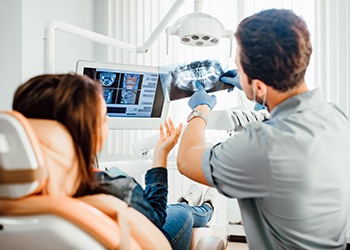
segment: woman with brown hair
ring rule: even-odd
[[[55,75],[42,75],[34,77],[22,85],[16,90],[13,103],[13,109],[21,113],[28,118],[55,120],[64,125],[71,135],[78,160],[79,172],[77,190],[71,195],[78,197],[91,194],[104,193],[113,195],[123,200],[143,214],[159,228],[167,238],[174,249],[189,249],[192,235],[192,227],[204,227],[212,217],[213,209],[214,189],[209,189],[201,204],[201,191],[190,189],[190,195],[184,196],[180,203],[167,205],[168,186],[167,181],[167,157],[171,149],[176,145],[182,128],[181,123],[176,129],[170,118],[164,123],[165,127],[160,124],[160,137],[154,152],[153,167],[146,172],[145,181],[146,186],[144,190],[134,179],[115,168],[108,171],[99,171],[95,168],[98,164],[96,154],[101,151],[108,134],[106,105],[100,84],[85,76],[74,74],[57,74]],[[197,206],[191,206],[187,203],[191,203]]]

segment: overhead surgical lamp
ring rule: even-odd
[[[192,46],[197,47],[206,47],[211,46],[218,45],[220,38],[230,38],[230,55],[232,55],[233,30],[226,30],[221,22],[216,18],[210,15],[203,13],[202,10],[203,0],[194,0],[194,4],[195,12],[186,15],[178,19],[175,23],[173,27],[169,27],[166,29],[167,41],[166,51],[168,55],[169,35],[175,35],[179,37],[181,43]]]
[[[45,25],[44,36],[44,73],[54,73],[54,55],[55,31],[59,30],[70,34],[89,39],[89,40],[121,49],[131,52],[140,53],[146,53],[163,31],[179,9],[186,0],[176,0],[170,9],[160,22],[148,39],[142,46],[136,46],[107,36],[91,31],[56,20],[51,20]],[[187,45],[203,47],[217,45],[221,37],[226,37],[231,39],[230,56],[232,52],[232,46],[233,32],[229,30],[225,30],[223,25],[215,18],[207,14],[202,13],[201,11],[204,0],[194,0],[195,6],[195,12],[184,16],[177,21],[174,27],[171,27],[166,30],[167,36],[172,35],[178,35],[180,38],[182,43]]]

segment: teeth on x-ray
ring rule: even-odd
[[[232,88],[232,85],[227,85],[220,81],[220,78],[225,71],[223,65],[217,60],[207,59],[200,61],[196,61],[189,63],[176,64],[164,66],[159,67],[160,76],[160,80],[164,91],[169,97],[170,101],[179,99],[189,97],[197,90],[196,82],[199,82],[207,92],[213,92],[225,89]]]
[[[223,72],[223,70],[219,62],[210,60],[206,60],[202,61],[198,61],[188,64],[184,65],[180,65],[172,72],[174,79],[177,79],[176,86],[180,89],[191,91],[195,91],[198,90],[195,83],[198,81],[201,83],[205,90],[210,89],[214,87],[219,83],[219,79]]]

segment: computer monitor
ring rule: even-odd
[[[104,63],[85,61],[78,61],[76,71],[79,74],[86,75],[95,80],[100,81],[103,88],[103,92],[107,107],[107,113],[110,118],[108,123],[109,129],[127,130],[134,129],[158,129],[160,124],[164,122],[168,113],[169,103],[163,91],[160,79],[160,75],[157,67],[135,65]]]

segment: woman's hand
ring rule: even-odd
[[[177,128],[176,129],[171,119],[169,117],[164,123],[164,128],[162,124],[160,124],[160,137],[158,142],[154,150],[153,163],[152,167],[166,167],[167,165],[167,158],[169,153],[174,147],[177,143],[182,129],[182,124],[181,122]]]

